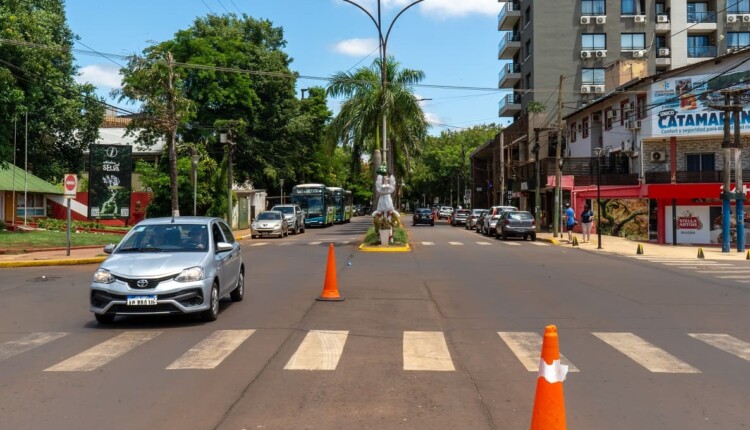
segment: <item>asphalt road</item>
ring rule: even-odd
[[[558,325],[562,355],[573,368],[564,384],[568,427],[578,429],[735,429],[750,427],[750,333],[750,285],[720,276],[724,270],[743,274],[741,265],[704,267],[694,261],[653,263],[521,240],[504,242],[445,224],[410,227],[415,250],[409,253],[362,253],[355,249],[368,223],[363,216],[348,224],[279,239],[243,240],[243,255],[248,267],[246,300],[224,304],[217,322],[205,324],[186,317],[119,319],[114,326],[98,326],[87,309],[88,284],[96,266],[2,269],[0,288],[0,428],[219,429],[528,429],[533,405],[540,336],[547,324]],[[320,302],[329,243],[334,241],[338,283],[344,302]],[[202,362],[204,368],[180,368],[186,362]]]

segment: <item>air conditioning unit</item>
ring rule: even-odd
[[[668,48],[659,48],[658,51],[658,55],[661,56],[666,57],[670,55],[670,49]]]
[[[592,17],[588,16],[581,16],[580,19],[580,24],[585,25],[587,25],[591,23]]]
[[[634,18],[634,22],[637,23],[646,23],[646,15],[635,15]]]
[[[727,23],[733,23],[738,22],[740,17],[738,15],[734,14],[728,14],[727,17]]]
[[[666,160],[666,156],[665,152],[661,151],[652,151],[650,155],[650,161],[653,162],[665,162]]]
[[[640,58],[644,57],[645,53],[645,51],[641,50],[637,51],[633,51],[633,57],[636,58]]]
[[[599,16],[597,17],[596,18],[596,24],[597,24],[601,25],[606,24],[606,16]]]
[[[669,16],[667,15],[657,15],[657,23],[668,23],[669,21]]]
[[[626,123],[626,128],[629,129],[640,129],[641,127],[641,121],[639,120],[628,120]]]
[[[581,51],[581,58],[591,58],[593,53],[592,51]]]
[[[749,23],[750,21],[750,14],[743,14],[742,17],[742,22],[747,23]]]
[[[615,110],[610,110],[606,112],[606,118],[609,119],[615,119],[617,116],[617,111]]]
[[[582,85],[584,86],[581,86],[581,93],[589,93],[590,91],[590,86],[586,85]]]
[[[591,87],[591,91],[595,93],[603,93],[605,90],[605,85],[594,85]]]
[[[598,58],[602,58],[606,57],[607,51],[605,50],[597,50],[596,53],[596,57]]]

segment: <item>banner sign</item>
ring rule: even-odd
[[[725,105],[725,98],[720,90],[727,89],[741,89],[750,87],[750,72],[747,65],[743,64],[730,72],[718,75],[698,75],[669,78],[651,85],[651,101],[650,105],[654,107],[653,114],[649,115],[652,119],[652,129],[654,135],[723,135],[724,112],[710,107],[712,105]],[[740,127],[742,131],[750,130],[750,109],[745,98],[742,102],[746,104],[740,115]],[[731,119],[731,130],[734,131],[734,120]],[[734,99],[729,101],[734,104]]]
[[[88,217],[92,219],[105,219],[128,218],[131,198],[132,150],[132,146],[114,145],[90,145],[89,170],[89,194]]]

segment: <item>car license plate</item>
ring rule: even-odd
[[[148,306],[153,305],[157,305],[157,295],[150,295],[148,296],[127,296],[127,306],[141,306],[145,305]]]

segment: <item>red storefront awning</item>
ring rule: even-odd
[[[688,199],[701,198],[720,199],[721,195],[723,184],[719,183],[702,183],[698,184],[648,184],[648,197],[652,199]],[[733,183],[730,191],[734,191],[735,184]],[[743,188],[747,190],[748,184],[746,182]]]

